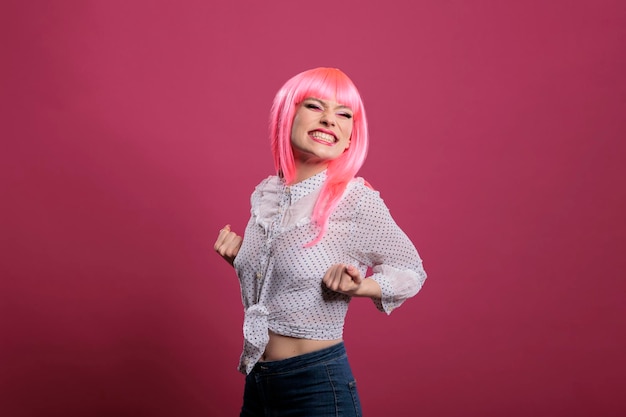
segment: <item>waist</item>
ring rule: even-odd
[[[266,373],[285,372],[334,360],[346,356],[345,346],[343,341],[334,342],[334,344],[321,349],[280,360],[270,361],[258,361],[254,367],[254,371],[258,373]]]
[[[277,334],[269,330],[269,341],[260,360],[264,362],[274,361],[278,361],[322,350],[336,345],[342,342],[341,338],[329,340],[316,340],[290,337]]]

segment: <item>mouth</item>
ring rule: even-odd
[[[309,136],[314,140],[321,143],[328,144],[333,144],[337,142],[337,139],[335,135],[331,133],[324,132],[319,130],[315,130],[310,132],[309,131]]]

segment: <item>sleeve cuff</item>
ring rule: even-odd
[[[403,303],[407,299],[415,295],[421,288],[425,277],[422,277],[414,271],[410,270],[399,270],[387,265],[378,265],[373,268],[374,274],[369,278],[375,280],[379,285],[381,289],[381,299],[373,299],[374,304],[379,311],[389,314]]]

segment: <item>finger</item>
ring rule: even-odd
[[[330,267],[327,271],[323,279],[324,284],[330,289],[334,291],[338,289],[341,278],[341,276],[343,269],[343,265],[337,264]]]
[[[351,276],[346,272],[347,266],[342,264],[338,264],[333,267],[331,271],[330,284],[329,288],[335,291],[343,293],[347,293],[353,290],[355,286]]]
[[[346,267],[346,272],[352,279],[356,284],[360,284],[362,281],[362,277],[360,272],[359,269],[352,265],[350,265]]]
[[[242,239],[240,236],[234,235],[234,237],[227,242],[225,246],[223,251],[225,256],[232,258],[236,257],[238,253],[242,243]]]
[[[347,293],[353,291],[356,287],[357,286],[352,278],[349,274],[345,272],[345,268],[344,271],[341,276],[341,279],[339,283],[339,290],[342,292]]]
[[[231,228],[229,224],[228,224],[221,229],[220,229],[217,240],[214,244],[214,249],[217,251],[224,243],[226,239],[231,232]]]
[[[223,256],[233,256],[237,253],[242,242],[242,238],[233,232],[229,232],[224,235],[220,244],[216,246],[216,251]]]
[[[218,252],[223,259],[226,260],[229,264],[234,266],[234,262],[238,254],[239,250],[241,246],[241,240],[238,240],[238,242],[232,246],[226,247],[222,247]]]
[[[332,271],[333,267],[330,267],[326,272],[323,277],[322,281],[326,287],[330,288],[330,286],[332,282]]]

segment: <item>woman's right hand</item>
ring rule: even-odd
[[[231,231],[230,226],[231,225],[227,225],[220,230],[218,237],[214,245],[215,251],[223,257],[229,264],[233,265],[234,260],[237,255],[242,243],[242,237]]]

